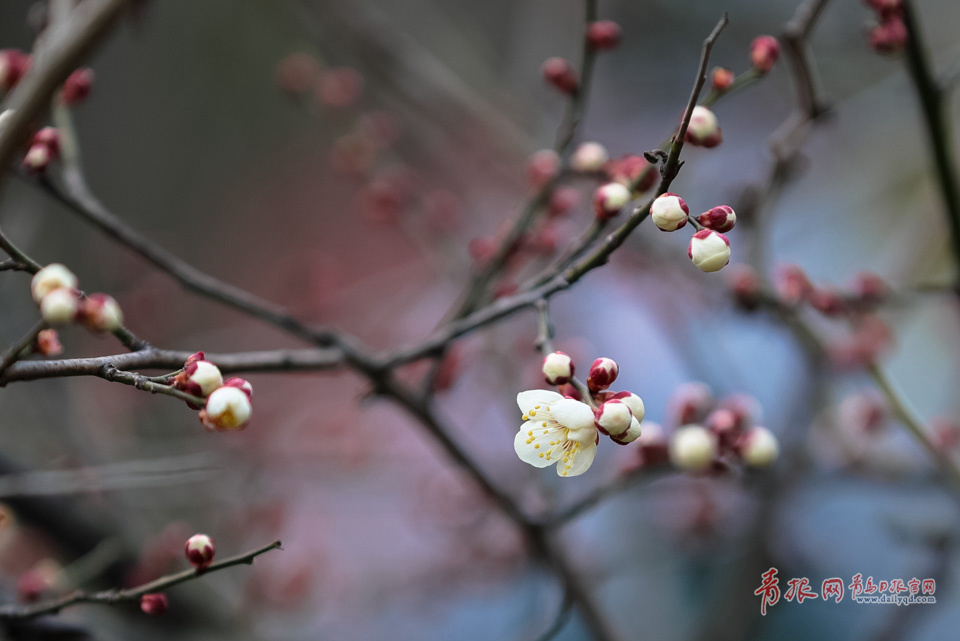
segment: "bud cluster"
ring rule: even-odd
[[[857,368],[876,361],[892,347],[893,338],[891,329],[876,313],[880,305],[891,299],[892,291],[888,284],[876,274],[866,272],[858,273],[846,287],[814,285],[800,266],[785,263],[777,267],[772,292],[764,292],[759,277],[753,269],[744,265],[737,265],[733,271],[730,286],[735,301],[742,309],[753,310],[765,302],[776,307],[787,308],[799,311],[807,306],[826,318],[846,321],[850,329],[848,335],[828,345],[828,354],[836,366],[843,368]]]
[[[688,246],[688,256],[695,265],[704,272],[713,272],[718,271],[728,264],[730,256],[730,244],[723,232],[732,230],[736,222],[736,215],[733,209],[726,205],[714,207],[691,220],[687,203],[677,194],[667,192],[655,198],[650,207],[650,216],[655,225],[662,231],[671,232],[683,228],[690,219],[699,229],[693,236]]]
[[[768,467],[775,461],[779,452],[778,441],[771,431],[757,424],[760,412],[759,403],[751,397],[737,394],[716,402],[708,386],[702,383],[687,383],[677,388],[671,400],[669,424],[673,426],[669,431],[657,424],[646,424],[633,460],[629,462],[626,472],[670,463],[679,470],[694,473],[704,473],[723,470],[733,465],[743,465],[749,467]]]
[[[206,359],[203,351],[190,355],[181,371],[167,379],[170,385],[188,394],[206,399],[203,406],[190,402],[186,402],[191,409],[199,409],[199,419],[208,431],[235,431],[244,429],[251,419],[253,388],[248,381],[235,377],[224,380],[218,367]]]
[[[60,157],[60,138],[58,130],[52,127],[44,127],[34,134],[30,142],[22,162],[23,169],[30,174],[41,174],[45,172],[49,164]]]
[[[113,332],[121,328],[123,321],[123,314],[116,300],[107,294],[99,293],[84,295],[78,289],[78,278],[67,268],[63,264],[53,263],[39,270],[34,276],[31,282],[31,293],[34,301],[38,304],[43,320],[52,325],[64,324],[73,322],[84,325],[88,330],[98,333]],[[46,353],[60,349],[56,334],[48,335],[45,340],[46,346],[38,340],[38,351]]]
[[[645,413],[644,403],[638,395],[628,391],[613,392],[608,390],[619,376],[619,366],[613,359],[602,357],[594,360],[588,373],[585,388],[593,401],[595,426],[599,432],[610,437],[616,443],[626,445],[638,439],[641,434],[641,426]],[[556,351],[545,356],[542,365],[542,372],[547,383],[558,386],[560,393],[575,400],[584,401],[583,394],[573,382],[575,368],[572,358],[564,352]]]

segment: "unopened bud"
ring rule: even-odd
[[[567,60],[558,57],[554,57],[546,60],[542,65],[541,70],[545,80],[551,84],[564,94],[574,94],[578,90],[579,82],[577,74]]]
[[[562,187],[553,191],[551,195],[547,210],[549,218],[556,218],[565,215],[572,209],[579,204],[581,197],[579,190],[572,187]]]
[[[641,437],[642,433],[641,423],[635,416],[631,421],[630,427],[623,433],[617,436],[611,436],[611,439],[615,442],[621,445],[626,445],[631,443]]]
[[[865,0],[866,5],[884,17],[899,13],[902,9],[902,0]]]
[[[558,385],[558,392],[565,397],[580,401],[584,400],[579,390],[571,383]]]
[[[614,360],[604,357],[596,359],[592,364],[588,375],[587,384],[588,388],[593,392],[607,389],[617,378],[619,373],[619,366]]]
[[[608,20],[604,20],[591,23],[588,25],[586,34],[588,45],[595,50],[605,50],[614,48],[619,44],[621,36],[621,31],[620,27],[616,22]]]
[[[81,102],[87,98],[91,92],[94,79],[94,72],[88,68],[82,68],[76,70],[70,74],[65,82],[61,91],[61,97],[65,104],[70,105],[75,105]]]
[[[529,184],[536,189],[540,189],[558,175],[561,163],[559,155],[554,151],[550,149],[542,149],[532,154],[527,161],[526,171]]]
[[[595,191],[593,201],[595,214],[599,220],[607,220],[617,215],[631,200],[631,194],[629,189],[620,183],[612,182],[601,186]]]
[[[749,310],[756,308],[760,301],[761,287],[759,278],[755,270],[748,265],[738,264],[731,267],[728,271],[728,282],[736,303],[742,308]]]
[[[869,39],[872,48],[879,53],[888,54],[893,54],[898,53],[903,50],[909,37],[904,23],[899,15],[892,15],[884,20],[882,23],[872,28],[869,33]]]
[[[252,406],[249,398],[242,390],[235,387],[220,387],[212,392],[208,398],[204,409],[199,412],[201,423],[210,431],[223,431],[242,430],[248,425],[252,412]]]
[[[602,432],[611,436],[620,436],[628,430],[633,420],[633,415],[628,405],[618,400],[612,400],[602,403],[595,413],[595,425]]]
[[[39,174],[45,172],[53,157],[50,150],[47,146],[34,144],[30,146],[24,157],[22,164],[23,168],[30,174]]]
[[[645,412],[645,407],[642,399],[637,395],[628,391],[620,391],[622,392],[610,393],[608,391],[605,401],[612,400],[618,400],[627,405],[630,409],[634,418],[641,422],[644,420]]]
[[[117,301],[109,295],[101,293],[89,294],[81,304],[80,319],[89,330],[97,332],[114,332],[123,325],[123,313]]]
[[[21,51],[14,49],[7,49],[5,50],[0,50],[0,91],[7,92],[14,88],[30,66],[30,56]]]
[[[157,616],[163,615],[167,610],[168,604],[166,596],[161,593],[151,593],[142,595],[140,602],[141,610],[148,615]]]
[[[253,393],[253,388],[251,383],[244,379],[236,377],[232,377],[224,381],[223,386],[228,387],[233,387],[239,389],[245,393],[249,399],[252,399]]]
[[[743,434],[739,447],[740,454],[745,464],[751,467],[768,467],[777,459],[779,452],[779,447],[777,438],[768,428],[758,426],[750,429]]]
[[[685,141],[695,146],[701,146],[707,148],[715,147],[722,142],[722,132],[715,114],[706,107],[698,105],[693,109],[686,132]]]
[[[58,355],[63,352],[62,344],[60,343],[57,331],[52,329],[47,329],[39,332],[34,342],[33,349],[34,352],[45,356],[53,356]]]
[[[674,423],[676,425],[683,425],[702,421],[715,404],[710,388],[703,382],[688,382],[677,387],[670,401]]]
[[[357,70],[349,67],[327,68],[320,71],[315,91],[315,96],[318,102],[324,105],[335,108],[344,108],[352,106],[359,100],[363,87],[363,78]]]
[[[722,408],[714,411],[709,414],[705,422],[705,427],[716,436],[718,442],[718,446],[722,451],[733,446],[741,434],[740,427],[735,414],[731,410]]]
[[[60,288],[52,291],[42,298],[40,305],[41,316],[46,323],[54,325],[71,322],[75,319],[79,309],[79,301],[75,290],[64,288]]]
[[[651,219],[658,228],[663,231],[674,231],[686,226],[689,209],[684,200],[675,194],[667,192],[657,197],[650,206]]]
[[[718,232],[725,233],[733,229],[737,220],[735,212],[731,207],[725,205],[712,208],[706,212],[701,214],[697,217],[697,221],[704,227]]]
[[[802,268],[792,264],[786,264],[778,267],[775,283],[778,296],[785,305],[796,305],[808,299],[814,289]]]
[[[31,283],[31,293],[35,302],[39,303],[47,294],[56,289],[64,288],[69,289],[76,289],[78,284],[76,276],[67,268],[63,265],[58,263],[52,263],[41,269],[33,276]]]
[[[580,173],[595,173],[601,171],[609,160],[609,155],[607,150],[602,144],[595,142],[585,142],[580,144],[571,156],[570,161],[570,165],[573,170]]]
[[[187,393],[195,396],[206,397],[223,385],[222,375],[218,367],[212,363],[202,359],[202,352],[200,358],[186,363],[183,371],[178,374],[174,381],[174,386]]]
[[[733,72],[730,69],[722,67],[715,67],[711,73],[711,80],[713,89],[718,92],[725,92],[731,85],[735,77]]]
[[[780,47],[778,42],[773,36],[766,35],[756,37],[752,42],[750,49],[750,56],[752,65],[755,70],[762,75],[768,73],[772,68],[776,62],[779,56]]]
[[[185,555],[188,561],[198,570],[202,570],[209,566],[212,562],[215,554],[215,547],[214,543],[210,537],[204,534],[195,534],[188,539],[185,545]]]
[[[574,364],[570,356],[560,351],[556,351],[545,356],[542,363],[542,371],[547,383],[551,385],[562,385],[568,383],[574,374]]]
[[[723,234],[704,228],[693,236],[688,247],[688,255],[694,264],[703,271],[708,273],[718,271],[728,264],[730,257],[730,246],[729,241]]]
[[[717,453],[717,447],[716,438],[704,428],[698,425],[688,425],[678,429],[672,436],[669,446],[669,456],[672,463],[678,468],[685,471],[701,471],[710,467]]]
[[[620,182],[638,194],[649,190],[657,179],[658,173],[647,159],[640,155],[626,154],[617,159],[609,161],[604,170],[612,182]]]

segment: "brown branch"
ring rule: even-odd
[[[145,594],[158,592],[226,568],[243,564],[251,565],[256,557],[282,547],[279,540],[249,552],[222,560],[211,565],[204,570],[190,569],[163,577],[136,587],[127,589],[114,589],[93,593],[82,591],[76,591],[61,598],[28,605],[10,605],[0,606],[0,620],[19,620],[32,618],[47,614],[55,614],[67,607],[83,603],[98,603],[111,605],[124,602],[136,601]]]
[[[87,0],[71,10],[68,21],[50,28],[50,33],[45,35],[42,46],[35,56],[31,68],[4,103],[2,109],[14,109],[13,113],[0,133],[0,168],[4,169],[9,166],[29,136],[31,126],[47,108],[54,94],[70,73],[74,71],[108,33],[113,23],[128,4],[130,0]],[[0,171],[0,185],[6,172]]]
[[[51,378],[82,376],[99,376],[104,366],[112,366],[121,371],[134,370],[171,370],[180,367],[193,352],[161,349],[150,347],[141,351],[93,358],[21,361],[12,365],[0,378],[0,388],[9,383]],[[244,352],[226,354],[206,353],[206,359],[215,364],[225,373],[256,372],[320,371],[334,369],[344,364],[343,352],[336,348],[313,348],[309,349],[287,349]]]
[[[935,76],[929,60],[920,23],[911,0],[904,0],[902,4],[903,19],[907,32],[906,55],[907,67],[922,108],[924,124],[928,134],[928,140],[933,157],[935,173],[945,208],[945,214],[950,232],[955,262],[960,272],[960,188],[957,183],[958,179],[954,154],[952,147],[953,142],[945,94]]]

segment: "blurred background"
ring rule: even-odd
[[[578,57],[583,7],[575,0],[209,1],[144,3],[89,61],[97,76],[91,97],[73,112],[92,191],[125,221],[200,269],[286,306],[304,319],[347,330],[379,350],[426,337],[455,304],[475,266],[467,245],[500,234],[531,195],[523,170],[529,154],[552,145],[564,101],[542,81],[539,65],[550,56]],[[379,639],[459,640],[536,639],[552,622],[563,598],[555,579],[529,561],[518,533],[490,507],[422,429],[386,401],[365,400],[366,383],[345,372],[250,375],[257,394],[254,423],[241,433],[208,434],[181,403],[88,377],[17,383],[0,390],[0,496],[13,511],[0,550],[6,600],[16,600],[18,578],[39,567],[87,585],[128,583],[186,567],[179,550],[190,533],[207,532],[223,557],[281,538],[284,550],[171,591],[168,617],[149,620],[135,608],[77,607],[58,618],[98,638]],[[864,432],[841,409],[872,387],[858,371],[812,367],[800,343],[775,316],[741,312],[730,300],[724,274],[702,274],[684,257],[687,234],[663,234],[644,223],[607,265],[554,299],[555,346],[571,354],[583,373],[599,355],[619,361],[619,387],[643,396],[649,421],[671,425],[670,399],[682,382],[703,381],[718,396],[749,393],[762,405],[762,422],[782,440],[782,466],[750,479],[667,476],[618,494],[562,530],[572,560],[617,630],[627,639],[944,639],[957,629],[958,502],[930,473],[931,463],[895,422]],[[810,42],[832,112],[813,128],[794,179],[766,211],[763,235],[732,231],[733,262],[749,261],[751,247],[762,246],[771,278],[780,263],[798,264],[819,284],[841,287],[862,270],[875,271],[896,288],[951,285],[954,262],[916,98],[901,59],[876,54],[865,36],[872,13],[857,1],[831,1]],[[600,56],[579,140],[598,140],[615,156],[655,148],[675,127],[693,81],[702,40],[725,10],[731,19],[711,59],[738,72],[749,69],[749,43],[757,34],[779,34],[796,2],[601,0],[599,15],[622,26],[622,46]],[[133,331],[161,348],[226,352],[300,346],[282,333],[189,293],[22,180],[9,179],[0,202],[0,225],[40,263],[64,262],[92,289],[116,296]],[[632,456],[630,448],[602,447],[591,471],[572,480],[526,466],[513,453],[517,391],[542,387],[534,315],[526,312],[460,341],[436,403],[456,428],[455,437],[503,487],[533,510],[570,503],[617,478]],[[725,141],[715,149],[689,148],[674,187],[696,212],[738,200],[770,171],[769,137],[795,105],[787,66],[780,63],[766,79],[716,105]],[[881,314],[896,336],[888,370],[923,418],[956,418],[960,321],[955,296],[932,293]],[[760,618],[759,575],[772,565],[815,586],[827,577],[938,578],[937,605],[894,606],[781,602]],[[948,0],[916,2],[938,69],[960,57],[960,4]],[[37,319],[23,274],[0,277],[0,340],[9,345]],[[0,48],[32,48],[31,1],[0,2]],[[589,222],[592,184],[574,181],[581,203],[549,231],[559,253]],[[66,358],[122,352],[117,342],[69,328],[61,332]],[[556,639],[590,638],[575,614]],[[544,266],[553,251],[548,243],[528,260]]]

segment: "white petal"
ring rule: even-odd
[[[556,448],[550,445],[551,441],[555,442],[562,441],[562,430],[556,428],[550,429],[543,429],[542,424],[529,421],[523,425],[515,438],[515,450],[519,458],[524,462],[539,468],[545,467],[557,462],[558,458],[552,455],[547,459],[547,453]],[[533,437],[529,433],[533,431]]]
[[[587,444],[581,444],[573,453],[569,455],[569,460],[565,463],[561,461],[557,468],[558,475],[568,477],[577,476],[584,473],[592,464],[596,455],[597,447],[595,443],[592,442]]]
[[[517,400],[518,406],[525,415],[538,404],[549,404],[563,399],[563,396],[558,393],[547,390],[529,390],[518,393]]]
[[[573,430],[579,430],[594,426],[594,412],[589,406],[582,402],[571,399],[565,399],[554,402],[551,406],[551,413],[554,419],[562,425]]]

